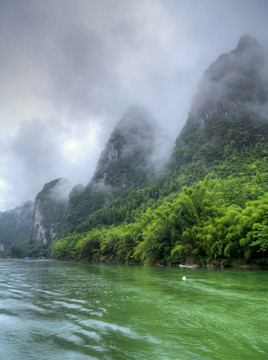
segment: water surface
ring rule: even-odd
[[[268,272],[263,270],[236,270],[232,269],[218,270],[167,268],[106,264],[71,263],[46,260],[35,261],[0,262],[0,360],[35,360],[134,359],[268,359]],[[183,274],[187,277],[186,281],[181,281]]]

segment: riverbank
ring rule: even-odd
[[[253,270],[264,269],[268,269],[268,265],[250,264],[241,263],[237,261],[228,262],[224,261],[222,262],[214,261],[210,263],[199,264],[193,263],[188,262],[183,264],[174,264],[168,263],[164,264],[158,263],[148,265],[154,267],[170,267],[191,268],[220,269],[225,269],[229,268],[236,269],[249,269]],[[144,265],[144,264],[132,261],[128,262],[120,262],[115,260],[107,261],[109,260],[91,259],[83,258],[85,259],[55,259],[55,260],[75,262],[90,263],[101,263],[116,264],[139,265]]]
[[[223,262],[213,261],[213,262],[200,265],[200,264],[191,263],[179,264],[173,264],[169,263],[164,265],[159,263],[153,264],[150,266],[159,267],[169,267],[192,268],[197,268],[218,269],[232,268],[235,269],[250,269],[248,270],[268,269],[267,265],[262,266],[257,264],[245,264],[237,262],[227,262],[229,263]],[[114,260],[110,261],[91,260],[85,259],[76,260],[72,259],[55,259],[53,260],[66,261],[74,262],[89,263],[102,263],[119,264],[123,264]],[[4,258],[0,258],[0,262],[16,261],[23,260],[41,260],[46,259],[43,257],[41,258]],[[128,262],[124,264],[131,265],[144,265],[139,263],[133,262]]]

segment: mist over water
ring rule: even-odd
[[[92,359],[265,359],[268,355],[267,335],[268,321],[266,316],[268,303],[267,293],[268,287],[267,271],[235,270],[217,270],[166,268],[104,264],[65,263],[53,261],[17,261],[0,263],[0,358],[9,360]],[[183,274],[187,277],[186,281],[181,281]]]

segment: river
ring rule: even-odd
[[[229,359],[253,359],[268,359],[268,271],[262,270],[225,269],[221,270],[191,269],[129,265],[60,262],[50,260],[28,261],[0,261],[0,360],[39,360],[142,359]],[[184,274],[188,280],[181,281]]]

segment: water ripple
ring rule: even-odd
[[[213,359],[218,353],[223,360],[233,358],[251,358],[255,360],[268,358],[267,335],[267,318],[264,310],[268,308],[267,289],[267,272],[256,272],[254,279],[251,272],[212,272],[201,270],[193,271],[187,270],[187,282],[181,282],[181,272],[176,269],[122,266],[118,265],[64,263],[49,261],[40,262],[30,261],[5,264],[0,263],[0,359],[9,360],[56,360],[123,359]]]

